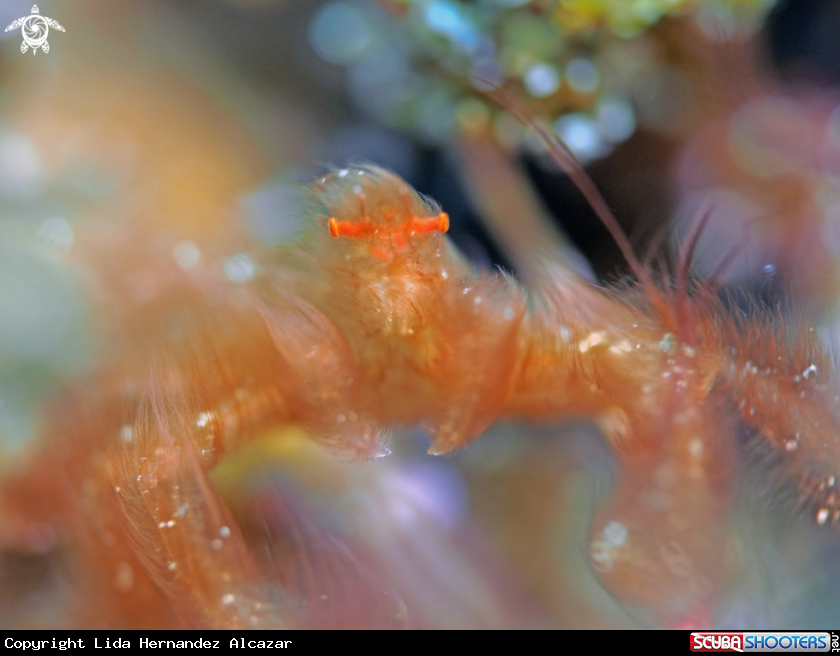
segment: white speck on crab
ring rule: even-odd
[[[806,368],[802,375],[803,378],[808,379],[812,372],[815,376],[818,372],[818,370],[816,366],[817,365],[812,364],[807,368]]]
[[[229,537],[231,533],[230,528],[226,526],[222,526],[219,531],[220,536],[224,538],[225,538]]]
[[[512,321],[515,316],[515,312],[512,308],[508,308],[504,310],[503,314],[503,318],[508,321]]]
[[[221,601],[223,605],[229,605],[233,604],[235,600],[235,596],[233,594],[229,593],[222,596]]]
[[[202,412],[198,416],[196,423],[197,427],[205,427],[210,421],[212,417],[209,413]]]
[[[618,548],[624,545],[629,535],[629,530],[623,523],[614,520],[607,523],[602,532],[602,539],[605,544],[612,548]]]
[[[581,353],[585,353],[592,348],[600,344],[604,341],[605,333],[603,330],[589,334],[587,338],[581,341],[578,346]]]
[[[610,571],[613,567],[613,560],[611,555],[605,548],[603,544],[599,542],[592,543],[590,550],[590,559],[595,569],[600,572],[605,573]]]
[[[666,333],[663,337],[663,339],[658,343],[659,349],[666,353],[671,353],[675,347],[677,341],[676,336],[672,333]]]
[[[338,176],[344,178],[342,177],[346,177],[349,173],[348,169],[343,169],[338,172]]]
[[[476,304],[480,304],[482,301],[482,297],[478,296],[474,299],[474,303]]]
[[[448,272],[445,270],[444,269],[441,273],[441,278],[446,279],[448,279]],[[438,255],[439,257],[439,252]]]

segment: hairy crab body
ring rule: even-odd
[[[296,424],[332,451],[364,458],[385,454],[391,426],[422,423],[433,438],[431,453],[442,454],[475,439],[500,416],[553,421],[582,417],[598,420],[621,465],[617,488],[594,518],[587,553],[605,586],[622,602],[643,609],[653,623],[675,626],[710,624],[715,602],[727,583],[725,515],[738,426],[743,420],[786,460],[787,471],[820,523],[837,522],[840,510],[835,494],[840,451],[832,364],[810,332],[771,328],[768,319],[735,323],[709,294],[660,289],[657,304],[643,291],[606,292],[550,267],[530,300],[516,283],[502,274],[476,274],[444,239],[449,217],[391,173],[370,167],[337,171],[314,185],[308,225],[300,240],[267,256],[252,288],[209,301],[196,291],[177,319],[90,382],[58,400],[31,470],[3,482],[4,544],[35,552],[67,544],[85,573],[77,588],[90,600],[80,621],[89,625],[253,627],[313,625],[289,599],[327,598],[331,568],[352,568],[365,611],[327,625],[411,626],[410,615],[390,587],[345,553],[331,550],[323,577],[307,583],[223,501],[211,476],[230,452],[273,427]]]

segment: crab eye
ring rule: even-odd
[[[424,234],[436,231],[443,233],[447,232],[450,224],[448,214],[442,213],[437,216],[420,219],[421,218],[412,218],[408,225],[407,229],[410,235]]]
[[[345,236],[351,238],[365,237],[375,233],[388,234],[405,244],[405,236],[415,236],[437,231],[444,234],[449,230],[450,224],[448,213],[442,213],[436,216],[424,218],[413,217],[403,225],[397,225],[389,229],[381,227],[377,228],[369,221],[356,222],[350,221],[339,221],[333,217],[328,218],[328,227],[330,235],[334,238]]]
[[[352,238],[365,237],[375,232],[374,228],[368,220],[363,222],[341,221],[337,221],[333,216],[328,220],[329,232],[332,237],[337,238],[344,236]]]

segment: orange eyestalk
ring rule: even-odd
[[[337,221],[333,216],[328,219],[329,232],[332,237],[337,238],[344,236],[351,238],[367,237],[375,232],[389,233],[398,239],[404,239],[404,235],[420,235],[437,231],[445,234],[450,228],[450,221],[447,213],[442,213],[437,216],[422,219],[414,217],[406,225],[398,226],[391,230],[383,229],[378,230],[369,222]]]
[[[445,234],[448,231],[450,223],[449,218],[447,213],[442,213],[437,216],[424,219],[413,218],[410,223],[409,232],[415,234],[425,234],[431,232],[438,231]]]
[[[374,232],[373,226],[368,222],[337,221],[336,219],[331,217],[328,222],[330,235],[335,238],[343,236],[355,238],[368,236]]]

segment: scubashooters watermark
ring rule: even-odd
[[[840,651],[837,634],[826,632],[692,632],[690,638],[690,648],[692,652],[819,652]]]

